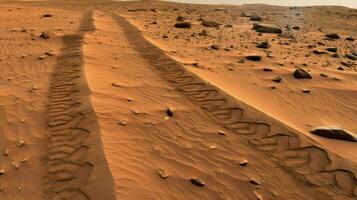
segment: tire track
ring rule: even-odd
[[[301,134],[279,122],[267,116],[263,113],[231,97],[223,92],[187,70],[179,63],[165,54],[162,50],[154,45],[144,38],[141,32],[125,18],[115,14],[112,14],[119,26],[123,27],[126,35],[129,41],[136,50],[155,68],[179,91],[196,104],[230,129],[233,130],[241,136],[246,138],[253,147],[265,152],[282,166],[288,170],[292,170],[302,179],[322,191],[332,195],[338,194],[344,197],[353,198],[357,198],[357,192],[356,163],[343,160],[339,157],[314,144],[311,139]]]
[[[101,169],[94,164],[95,160],[89,158],[90,149],[92,146],[88,145],[86,140],[93,136],[93,127],[89,124],[97,122],[92,119],[95,115],[92,110],[87,93],[87,87],[83,73],[83,58],[82,47],[85,33],[95,29],[92,16],[92,11],[86,11],[84,15],[78,32],[72,35],[65,35],[63,38],[64,45],[51,78],[48,111],[48,123],[49,131],[46,164],[47,168],[44,199],[59,199],[82,200],[97,199],[90,196],[98,196],[99,191],[90,191],[94,187],[98,186],[101,182],[89,181],[90,177],[95,167]],[[112,188],[113,196],[109,194],[103,195],[103,199],[115,199],[113,185],[107,185],[109,191]],[[102,152],[101,146],[95,145],[95,151]],[[89,189],[88,185],[96,184]],[[106,161],[99,160],[98,163]],[[94,138],[99,141],[99,138]],[[102,165],[107,163],[100,163]]]

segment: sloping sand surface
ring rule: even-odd
[[[302,199],[351,200],[357,198],[357,143],[316,136],[309,132],[319,126],[339,126],[352,133],[356,133],[357,103],[356,54],[357,10],[338,7],[279,7],[264,5],[230,6],[210,6],[151,1],[134,2],[90,1],[0,2],[0,199],[68,200],[161,199],[177,199],[298,200]],[[272,24],[282,29],[283,34],[256,33],[253,29],[253,23]],[[293,74],[296,69],[303,69],[313,78],[297,79]],[[337,33],[340,38],[327,39],[326,33]],[[188,28],[175,28],[175,23],[183,23]]]

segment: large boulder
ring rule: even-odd
[[[282,28],[272,25],[268,24],[258,23],[254,23],[253,26],[253,30],[255,30],[257,32],[264,33],[268,33],[281,34],[282,32]]]
[[[318,127],[311,130],[311,133],[322,137],[333,139],[348,141],[353,142],[357,142],[357,136],[352,133],[351,133],[340,128],[334,127]]]

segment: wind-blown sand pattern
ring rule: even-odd
[[[355,142],[323,137],[308,132],[314,127],[340,125],[353,135],[356,130],[353,121],[357,115],[355,60],[357,24],[354,20],[357,16],[357,10],[337,7],[286,8],[265,5],[225,6],[193,5],[153,1],[133,2],[89,1],[1,2],[0,10],[0,199],[127,200],[184,200],[189,199],[280,200],[352,200],[357,198],[357,166]],[[256,33],[253,29],[256,20],[282,27],[283,34]],[[293,72],[299,67],[313,79],[297,79]],[[327,39],[325,33],[339,32],[339,39]]]
[[[325,150],[317,146],[310,143],[308,139],[302,136],[285,126],[243,103],[233,99],[223,92],[184,69],[181,65],[168,56],[161,50],[145,39],[141,34],[142,33],[122,17],[116,16],[118,22],[124,29],[132,45],[155,67],[160,71],[165,78],[187,97],[209,113],[228,128],[242,135],[246,136],[250,143],[260,150],[267,152],[283,161],[286,166],[293,168],[298,174],[302,174],[310,184],[323,188],[325,192],[334,191],[350,196],[354,196],[353,193],[357,185],[356,172],[354,163],[344,163],[342,166],[338,157],[330,154]]]

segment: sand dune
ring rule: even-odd
[[[3,152],[0,165],[0,199],[102,199],[282,199],[355,199],[357,195],[356,143],[326,138],[310,133],[314,127],[337,125],[352,133],[356,133],[357,102],[356,89],[356,62],[353,58],[356,47],[356,31],[355,10],[330,7],[290,8],[261,5],[220,7],[159,2],[75,2],[2,2],[0,6],[0,89],[0,148]],[[284,27],[282,35],[255,32],[252,28],[255,22],[246,17],[251,13],[263,23]],[[307,71],[313,79],[296,79],[293,74],[298,67]],[[325,39],[325,33],[338,33],[340,39]],[[180,29],[173,25],[187,21],[190,28]],[[266,40],[265,47],[257,45]]]

